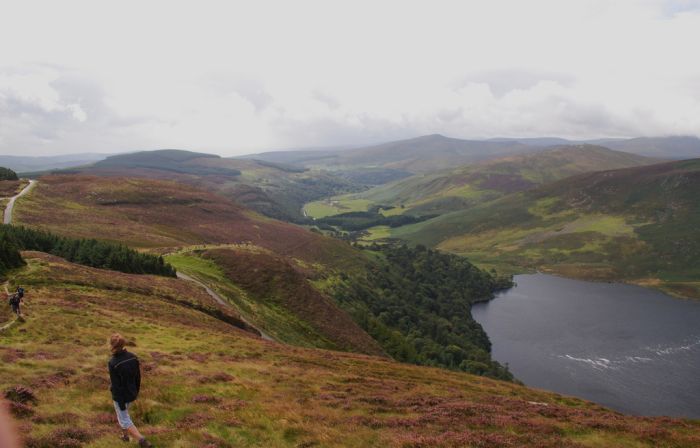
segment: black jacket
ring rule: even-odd
[[[122,410],[126,408],[125,404],[136,400],[139,392],[141,379],[139,362],[137,357],[133,354],[125,350],[113,355],[108,364],[111,384],[110,390],[112,395],[112,399],[117,402]]]

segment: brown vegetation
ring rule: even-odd
[[[280,305],[311,325],[336,345],[338,349],[378,355],[385,355],[378,343],[356,324],[348,314],[342,310],[330,299],[313,288],[307,278],[309,273],[279,257],[272,254],[230,249],[207,250],[203,255],[215,261],[223,270],[227,277],[253,297],[262,302],[269,301]]]
[[[259,216],[220,196],[184,184],[159,180],[88,176],[59,175],[42,177],[35,190],[18,204],[15,218],[18,223],[40,228],[71,237],[108,239],[143,248],[164,248],[196,244],[237,243],[250,243],[273,251],[278,254],[340,267],[357,264],[361,256],[346,244],[308,231],[301,227]]]
[[[370,356],[300,348],[260,340],[196,310],[166,299],[169,290],[183,300],[191,296],[207,300],[203,294],[186,284],[169,278],[149,289],[149,281],[119,273],[115,284],[108,283],[113,273],[85,267],[73,275],[71,265],[54,258],[28,252],[28,264],[11,281],[32,285],[28,290],[27,322],[0,335],[0,355],[5,361],[0,366],[0,390],[28,391],[37,400],[28,404],[32,411],[19,419],[26,446],[111,448],[121,445],[106,382],[107,338],[114,330],[123,333],[141,359],[144,372],[142,393],[131,414],[156,446],[201,447],[205,446],[268,447],[365,447],[372,446],[405,447],[696,447],[700,441],[700,427],[696,421],[626,416],[583,401],[512,384],[440,369],[412,366]]]

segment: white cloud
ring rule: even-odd
[[[44,1],[0,2],[0,153],[42,154],[87,151],[107,152],[162,147],[177,147],[231,154],[272,147],[355,144],[438,132],[457,137],[532,136],[596,137],[671,134],[700,134],[700,59],[693,54],[700,37],[700,1],[635,1],[571,0],[465,2],[461,1],[270,1],[248,2],[211,1],[189,2],[157,1]]]

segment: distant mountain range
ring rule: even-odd
[[[644,156],[666,159],[678,159],[700,157],[700,139],[693,137],[665,137],[622,139],[601,139],[582,141],[577,141],[558,138],[525,138],[521,139],[501,138],[486,140],[466,140],[446,137],[438,134],[433,134],[410,139],[351,149],[289,152],[270,152],[251,155],[243,157],[308,167],[323,168],[335,171],[352,180],[362,179],[365,184],[376,185],[397,180],[415,174],[432,172],[457,167],[462,165],[514,155],[535,152],[554,146],[590,144]]]
[[[493,139],[489,141],[504,142],[518,142],[526,145],[535,146],[567,145],[578,144],[591,144],[603,146],[608,148],[651,157],[670,159],[683,159],[700,157],[700,139],[693,136],[670,136],[666,137],[644,137],[625,139],[619,138],[584,140],[569,140],[557,138]]]
[[[425,173],[504,156],[535,151],[554,146],[584,144],[591,144],[645,156],[667,159],[679,159],[700,157],[700,139],[690,136],[644,137],[625,139],[611,139],[571,140],[553,137],[531,138],[496,138],[485,140],[468,140],[446,137],[437,133],[409,139],[359,147],[343,146],[273,151],[241,156],[236,159],[252,159],[301,167],[323,168],[341,172],[350,180],[355,180],[367,184],[380,184],[418,173]],[[61,169],[91,164],[109,158],[108,154],[86,153],[69,155],[32,157],[28,156],[0,155],[0,165],[21,173]],[[119,154],[119,157],[128,156],[126,160],[131,160],[130,154]],[[119,160],[111,158],[111,164]]]
[[[531,150],[530,146],[515,142],[496,142],[465,140],[450,138],[437,134],[433,134],[410,139],[339,151],[305,151],[298,153],[265,153],[247,156],[262,160],[278,161],[305,166],[320,167],[342,171],[349,171],[361,169],[370,170],[391,170],[406,175],[443,169],[453,166]]]
[[[0,156],[0,166],[7,166],[21,173],[36,175],[46,171],[65,170],[104,175],[121,175],[174,179],[201,186],[225,195],[270,217],[303,223],[302,207],[306,203],[338,194],[360,191],[368,186],[387,184],[416,175],[424,175],[431,179],[439,177],[453,177],[444,185],[455,191],[459,176],[446,175],[444,171],[497,159],[522,156],[565,146],[584,144],[557,138],[495,139],[484,141],[455,139],[435,134],[360,148],[331,148],[295,151],[278,151],[233,158],[223,158],[217,155],[179,150],[157,150],[107,156],[102,154],[85,154],[45,157]],[[656,138],[615,139],[596,140],[597,145],[639,155],[672,159],[700,156],[700,139],[693,137],[660,137]],[[506,180],[522,186],[536,184],[589,170],[635,166],[628,155],[622,166],[619,157],[609,163],[583,164],[575,168],[575,163],[560,167],[538,166],[540,181],[536,182],[523,173],[520,180],[514,178],[514,165],[535,159],[514,159],[510,172],[497,173],[492,170],[509,170],[502,163],[488,168],[484,165],[474,169],[491,171],[491,178],[501,177],[503,182],[495,189],[504,191]],[[421,213],[451,211],[471,201],[473,191],[433,195],[439,201],[414,210]],[[423,188],[424,182],[411,179],[405,185],[416,183],[416,188]],[[415,203],[416,198],[403,198]],[[428,189],[435,192],[435,184]],[[389,198],[389,204],[397,201]]]
[[[26,156],[0,155],[0,166],[9,168],[19,173],[42,171],[60,169],[90,164],[103,159],[109,156],[108,154],[86,153],[82,154],[76,154],[53,156]]]

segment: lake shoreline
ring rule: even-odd
[[[670,415],[685,418],[700,418],[700,400],[692,400],[700,395],[700,329],[696,331],[695,324],[700,318],[700,302],[680,299],[640,285],[612,282],[594,282],[541,273],[515,275],[516,286],[495,295],[499,300],[481,300],[473,303],[472,316],[483,327],[492,343],[492,358],[503,364],[508,363],[514,376],[529,386],[578,397],[633,415]],[[644,399],[645,395],[650,395],[647,403]]]

